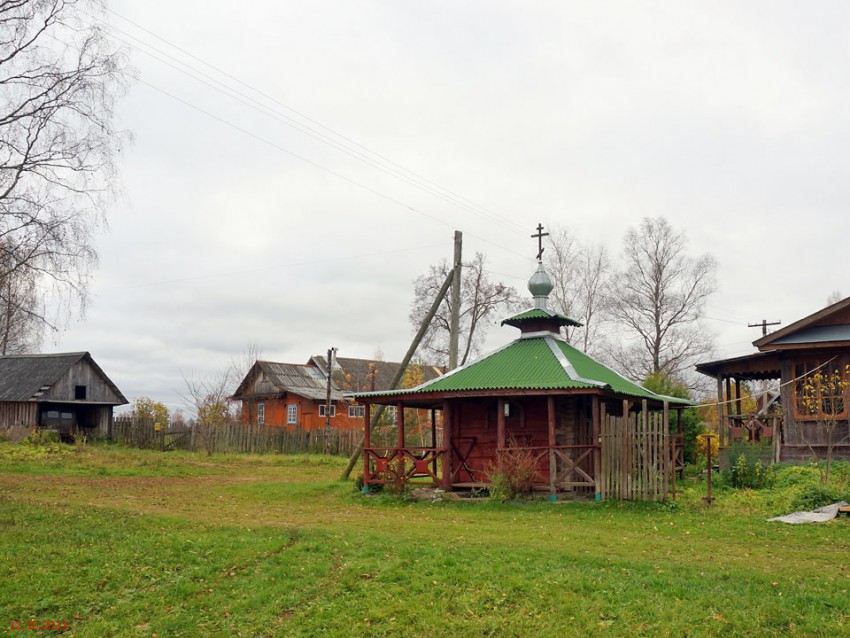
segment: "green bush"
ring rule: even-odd
[[[818,483],[802,485],[792,502],[792,506],[795,511],[807,511],[819,508],[839,501],[846,500],[847,494],[840,488],[829,485],[825,485]]]
[[[48,429],[37,427],[33,427],[28,436],[24,439],[23,443],[35,446],[47,445],[61,442],[61,438],[60,433],[56,430]]]
[[[728,457],[729,467],[724,473],[724,478],[731,487],[742,489],[761,489],[771,487],[775,482],[775,472],[772,466],[765,465],[762,460],[762,452],[758,446],[747,445],[730,447],[730,453]]]

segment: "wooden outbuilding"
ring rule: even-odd
[[[846,298],[752,342],[758,351],[748,355],[702,363],[696,366],[697,372],[716,378],[721,445],[725,446],[736,440],[773,440],[775,460],[801,460],[811,458],[813,451],[822,457],[832,437],[833,459],[850,459],[850,427],[846,386],[850,379],[850,298]],[[764,381],[779,381],[779,409],[772,412],[761,407],[770,405],[770,401],[762,401],[756,414],[742,410],[742,383]],[[816,402],[806,401],[806,384],[819,370],[821,374],[840,378],[840,390],[832,396],[821,396]]]
[[[519,338],[483,357],[414,388],[383,392],[355,393],[351,396],[366,407],[364,454],[364,487],[387,482],[387,471],[402,471],[406,479],[425,481],[451,489],[486,488],[501,456],[522,452],[533,456],[536,469],[534,489],[548,492],[552,498],[582,495],[599,499],[615,498],[662,499],[675,492],[675,468],[681,466],[681,434],[668,432],[669,412],[689,406],[688,402],[656,394],[627,379],[570,345],[561,334],[561,327],[581,324],[547,308],[547,301],[553,285],[541,262],[528,284],[534,299],[534,307],[501,322],[520,330]],[[369,415],[379,405],[395,407],[398,441],[391,447],[373,447],[370,437]],[[405,411],[412,409],[431,410],[433,438],[429,447],[411,445],[405,432]],[[437,415],[442,416],[442,436],[437,436]]]
[[[36,426],[59,430],[64,436],[78,430],[104,437],[110,437],[113,420],[113,407],[129,403],[118,388],[95,362],[88,352],[51,354],[12,355],[0,357],[0,428],[19,426],[31,427]]]

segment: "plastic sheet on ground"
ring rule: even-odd
[[[834,519],[837,515],[840,507],[844,507],[849,504],[845,501],[840,502],[829,505],[810,511],[802,511],[789,514],[768,519],[768,521],[777,521],[792,524],[815,522],[826,522]]]

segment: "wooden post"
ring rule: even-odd
[[[722,375],[718,374],[716,378],[717,390],[717,396],[716,409],[718,421],[718,427],[719,445],[722,449],[724,445],[723,430],[723,416],[722,412],[723,404],[723,388]]]
[[[664,413],[663,417],[664,421],[661,430],[660,453],[661,466],[664,471],[664,477],[662,481],[663,489],[663,497],[667,498],[670,475],[670,468],[673,467],[673,474],[677,473],[675,464],[670,464],[670,456],[667,452],[668,444],[672,438],[670,435],[670,405],[666,400],[664,403]],[[674,494],[673,498],[676,498]]]
[[[498,462],[498,452],[505,448],[505,414],[504,414],[506,402],[503,398],[499,398],[497,404],[497,464]]]
[[[724,432],[727,444],[727,446],[730,442],[731,435],[730,428],[731,424],[732,406],[731,402],[732,398],[731,381],[731,377],[726,377],[725,382],[726,398],[724,404],[724,411],[725,415],[724,422]]]
[[[371,447],[371,429],[370,425],[371,421],[371,404],[367,402],[364,406],[364,421],[365,425],[364,430],[364,448],[367,449]]]
[[[453,430],[452,423],[453,417],[451,407],[449,401],[445,400],[443,403],[443,449],[445,450],[443,454],[443,481],[444,487],[448,489],[451,485],[452,477],[452,442]]]
[[[450,319],[449,370],[454,369],[458,364],[459,336],[459,321],[461,290],[462,264],[462,231],[454,231],[454,245],[453,268],[451,295],[451,312]]]
[[[631,442],[630,403],[628,400],[623,400],[623,415],[625,428],[623,439],[623,458],[622,475],[620,493],[620,498],[627,499],[631,499],[631,466],[630,451]]]
[[[397,449],[403,449],[405,445],[404,409],[403,403],[399,402],[396,406],[397,411],[396,415],[397,433]]]
[[[735,383],[736,410],[737,415],[741,417],[742,411],[741,388],[741,383],[739,378],[735,378]]]
[[[397,389],[400,382],[416,350],[450,287],[453,280],[453,273],[449,273],[426,316],[423,320],[400,365],[388,389]],[[349,459],[348,463],[339,480],[347,480],[363,449],[363,441],[362,438],[356,449]],[[369,427],[374,427],[383,412],[383,406],[379,406]]]
[[[432,472],[436,477],[437,471],[437,456],[436,451],[437,447],[436,434],[436,409],[432,407],[430,411],[431,423],[431,447],[435,450],[432,465]]]
[[[593,461],[594,493],[594,497],[597,501],[601,500],[601,488],[600,484],[601,466],[600,432],[601,428],[601,423],[600,400],[598,395],[592,396],[592,442],[595,447],[592,454]]]
[[[600,413],[600,426],[599,451],[601,460],[599,468],[600,473],[599,482],[601,493],[601,498],[604,499],[609,495],[610,487],[608,481],[608,476],[610,472],[610,445],[606,445],[609,441],[610,436],[606,405],[604,401],[600,401],[599,411]]]
[[[556,426],[555,403],[555,397],[550,395],[547,399],[548,440],[549,450],[549,466],[550,500],[554,501],[556,498],[556,494],[557,463],[555,451],[556,441]]]

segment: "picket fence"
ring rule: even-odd
[[[128,446],[166,451],[175,449],[197,451],[236,453],[324,453],[348,456],[358,447],[362,437],[362,430],[319,429],[313,430],[289,429],[260,425],[225,424],[209,425],[189,425],[174,423],[158,427],[152,421],[134,418],[118,418],[114,419],[111,440]],[[395,435],[392,431],[383,432],[380,428],[372,432],[372,441],[386,439],[388,445]]]

